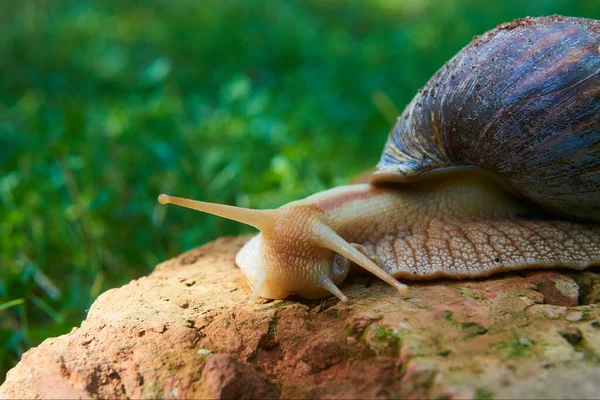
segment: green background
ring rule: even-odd
[[[476,35],[517,17],[556,14],[600,18],[600,1],[471,1],[467,0],[263,1],[237,0],[91,1],[1,0],[0,7],[0,382],[25,351],[48,337],[67,333],[81,322],[93,300],[104,291],[149,273],[155,264],[219,236],[252,231],[236,223],[177,208],[156,205],[159,192],[242,206],[262,208],[272,207],[348,181],[362,171],[374,165],[393,121],[420,86],[445,62]]]

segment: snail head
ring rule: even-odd
[[[277,209],[267,210],[255,210],[187,199],[160,194],[158,201],[162,204],[172,204],[208,213],[250,225],[262,231],[243,246],[236,258],[236,263],[244,272],[253,291],[248,303],[253,304],[258,297],[280,299],[296,294],[306,298],[321,298],[329,292],[345,303],[349,300],[337,286],[344,280],[349,270],[351,260],[396,288],[400,293],[406,293],[407,287],[397,281],[354,246],[346,241],[323,222],[322,213],[318,208],[300,201],[289,203]]]

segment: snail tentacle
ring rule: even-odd
[[[322,276],[321,278],[321,282],[322,288],[326,290],[338,298],[342,303],[346,304],[348,301],[348,299],[338,287],[334,284],[329,276]]]
[[[340,255],[345,257],[373,274],[396,289],[401,294],[408,294],[408,287],[398,281],[383,269],[362,253],[355,247],[349,243],[327,226],[317,221],[313,222],[313,233],[315,242],[320,245],[335,252]]]
[[[189,199],[161,194],[158,198],[159,204],[172,204],[222,217],[249,225],[261,230],[267,229],[273,225],[278,214],[277,210],[256,210],[232,206]]]

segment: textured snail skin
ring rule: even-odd
[[[323,277],[327,278],[330,271],[344,269],[344,260],[339,258],[334,266],[334,252],[311,243],[311,231],[306,221],[318,219],[360,250],[394,278],[429,279],[441,277],[462,278],[482,277],[498,272],[521,269],[559,267],[579,269],[600,265],[600,224],[583,224],[539,215],[532,208],[490,181],[473,178],[458,177],[453,179],[444,177],[406,185],[379,187],[367,185],[355,185],[339,187],[284,206],[279,209],[297,215],[292,219],[285,216],[273,231],[264,230],[241,250],[236,261],[248,278],[252,287],[256,288],[258,281],[265,279],[269,283],[256,294],[268,298],[283,298],[292,293],[311,298],[324,296],[328,290],[322,286]],[[338,279],[331,279],[336,285],[346,276],[347,268]]]
[[[408,289],[395,278],[428,279],[440,277],[473,278],[516,269],[560,267],[581,269],[600,265],[600,186],[600,22],[573,18],[550,17],[519,20],[503,25],[477,38],[438,72],[408,106],[391,133],[370,184],[337,187],[282,206],[275,210],[253,210],[161,195],[158,202],[180,205],[252,225],[262,231],[241,249],[235,261],[244,272],[253,291],[249,303],[259,297],[281,299],[295,294],[312,299],[332,293],[345,303],[348,299],[338,288],[353,263],[376,275],[404,295]]]
[[[556,213],[600,221],[600,21],[555,16],[539,18],[527,18],[504,24],[474,40],[438,71],[407,107],[392,130],[376,172],[371,179],[372,183],[413,180],[430,171],[463,166],[476,166],[497,176],[522,196]]]

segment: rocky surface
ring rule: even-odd
[[[234,265],[234,254],[247,238],[223,238],[158,265],[152,274],[102,294],[91,307],[87,319],[71,333],[44,341],[39,347],[29,350],[0,387],[1,398],[219,398],[386,398],[390,397],[435,398],[542,398],[597,398],[600,391],[600,269],[583,272],[533,271],[501,275],[492,278],[469,281],[412,282],[410,295],[401,298],[393,289],[369,276],[353,276],[340,286],[351,302],[345,306],[335,299],[268,301],[252,306],[246,305],[250,292],[241,272]]]

